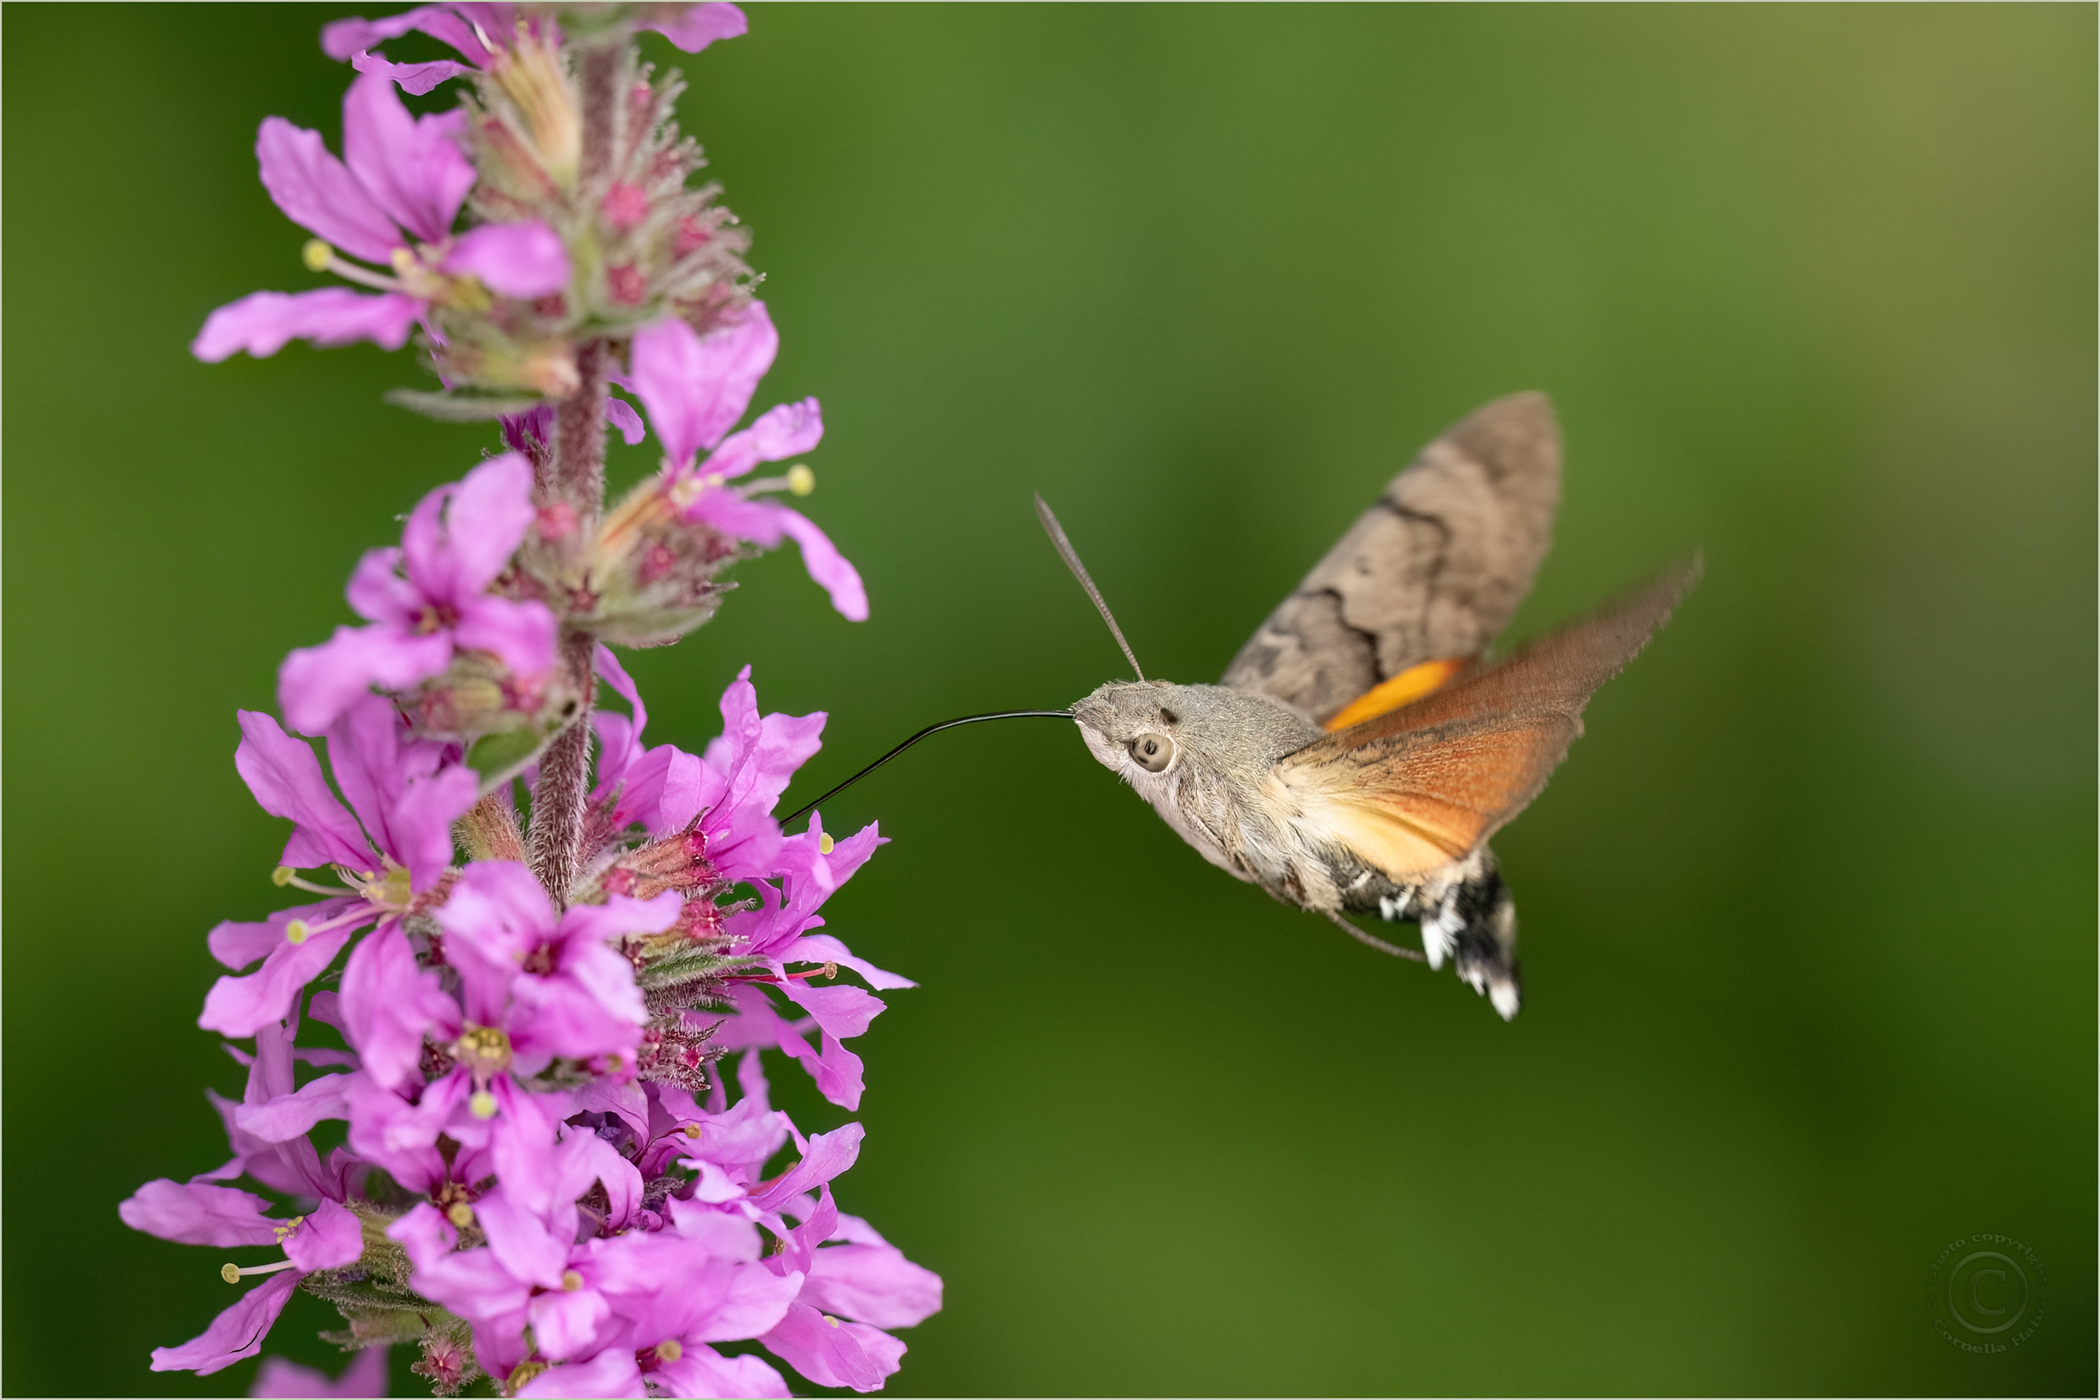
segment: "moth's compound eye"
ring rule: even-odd
[[[1165,769],[1172,760],[1175,747],[1172,739],[1162,734],[1148,732],[1137,736],[1130,744],[1131,755],[1138,764],[1149,772],[1158,773]]]

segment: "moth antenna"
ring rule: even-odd
[[[783,828],[884,765],[923,739],[938,731],[973,723],[1009,718],[1032,717],[1048,717],[1073,718],[1072,712],[1066,709],[1000,712],[968,716],[935,724],[919,731],[861,770],[781,820]]]
[[[1142,670],[1103,596],[1093,582],[1050,507],[1038,492],[1034,499],[1038,515],[1055,548],[1099,611],[1140,682],[1145,680]]]

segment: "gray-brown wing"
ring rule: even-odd
[[[1477,656],[1502,629],[1528,591],[1548,545],[1560,491],[1561,443],[1551,405],[1543,393],[1509,395],[1485,405],[1427,446],[1246,643],[1222,678],[1223,684],[1275,696],[1325,722],[1372,687],[1421,662]]]

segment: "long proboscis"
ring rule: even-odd
[[[1044,717],[1074,718],[1070,709],[1050,709],[1001,712],[967,716],[935,724],[915,733],[879,758],[820,796],[781,820],[783,828],[880,768],[925,738],[940,731],[968,724],[1009,718]]]
[[[1133,670],[1136,679],[1142,682],[1145,678],[1131,648],[1100,591],[1093,582],[1050,507],[1038,492],[1035,496],[1035,504],[1039,518],[1058,553],[1099,611]]]

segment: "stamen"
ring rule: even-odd
[[[737,489],[740,494],[747,498],[758,494],[784,490],[799,497],[811,494],[816,486],[814,472],[805,464],[797,463],[782,476],[753,479],[740,485]]]
[[[829,855],[835,848],[835,844],[833,839],[828,833],[820,834],[819,845],[820,854]]]
[[[446,1210],[446,1216],[449,1222],[459,1229],[464,1229],[473,1223],[474,1215],[470,1205],[463,1201],[452,1203]]]
[[[326,271],[346,280],[387,292],[402,293],[407,290],[400,282],[343,259],[324,244],[320,245],[328,256],[317,264],[314,249],[319,240],[312,240],[306,247],[302,257],[308,267],[316,271]]]
[[[288,941],[295,945],[304,944],[311,931],[310,926],[303,920],[295,919],[288,922],[285,927],[285,935]]]
[[[660,1361],[667,1364],[677,1362],[682,1356],[682,1345],[677,1339],[668,1339],[656,1345],[655,1352]]]
[[[691,1141],[698,1142],[702,1136],[702,1128],[697,1124],[686,1124],[681,1131]]]
[[[304,1223],[306,1217],[301,1216],[293,1218],[286,1222],[274,1226],[273,1231],[276,1241],[280,1244]]]
[[[317,273],[327,270],[330,264],[335,258],[335,250],[325,240],[314,238],[307,241],[302,248],[302,261],[309,270]]]
[[[485,1120],[493,1118],[499,1111],[498,1102],[493,1094],[485,1089],[474,1091],[470,1098],[469,1103],[470,1111],[475,1118]]]
[[[241,1267],[229,1262],[223,1265],[219,1272],[223,1280],[230,1284],[237,1283],[242,1276],[269,1274],[296,1267],[292,1261],[287,1259],[268,1265]]]
[[[564,1292],[573,1292],[578,1291],[583,1287],[584,1281],[580,1273],[574,1270],[566,1270],[560,1278]]]

